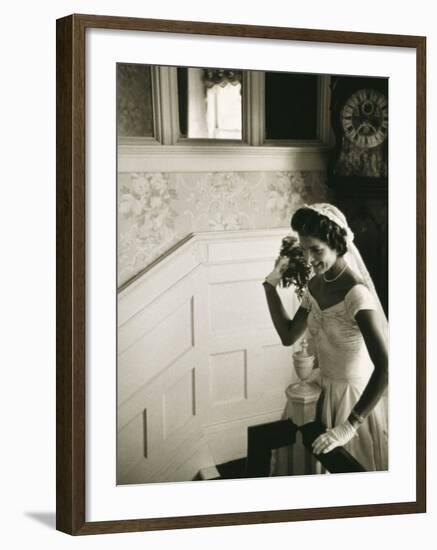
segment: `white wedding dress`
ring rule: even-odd
[[[304,295],[301,306],[308,310],[308,328],[320,369],[322,391],[318,406],[318,418],[328,429],[345,421],[362,393],[374,368],[360,330],[355,320],[356,313],[363,309],[377,310],[374,298],[365,285],[358,283],[350,289],[343,301],[322,310],[308,289]],[[357,435],[344,447],[369,471],[388,470],[388,436],[387,399],[384,395],[357,431]]]

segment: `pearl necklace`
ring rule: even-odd
[[[323,275],[323,279],[326,283],[330,283],[336,281],[345,271],[347,267],[347,265],[346,263],[344,267],[340,272],[340,273],[333,278],[331,279],[327,279],[325,275],[324,273]]]

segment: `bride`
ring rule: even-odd
[[[300,306],[292,320],[287,314],[276,289],[288,264],[288,258],[281,257],[263,283],[271,318],[283,344],[289,346],[296,342],[308,328],[312,339],[321,374],[321,394],[318,406],[319,419],[328,429],[313,442],[314,454],[326,453],[338,446],[343,446],[368,470],[386,470],[388,466],[387,410],[385,398],[381,399],[386,390],[388,379],[387,322],[371,278],[353,241],[353,235],[342,212],[332,204],[320,203],[303,207],[296,211],[291,220],[292,229],[298,234],[300,243],[312,268],[313,276],[309,281]]]

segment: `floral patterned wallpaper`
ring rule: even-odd
[[[195,232],[273,228],[288,226],[292,212],[301,204],[326,200],[328,188],[324,184],[325,172],[234,172],[216,173],[120,173],[118,180],[118,281],[120,286],[134,276],[189,234]]]

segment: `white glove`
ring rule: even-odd
[[[276,287],[279,283],[281,279],[283,274],[287,268],[289,263],[289,258],[285,256],[281,256],[275,261],[275,266],[271,273],[269,273],[265,279],[271,286]]]
[[[327,453],[339,446],[343,446],[353,438],[356,434],[356,428],[347,420],[339,425],[327,430],[322,434],[313,442],[312,447],[313,453],[317,455]]]

